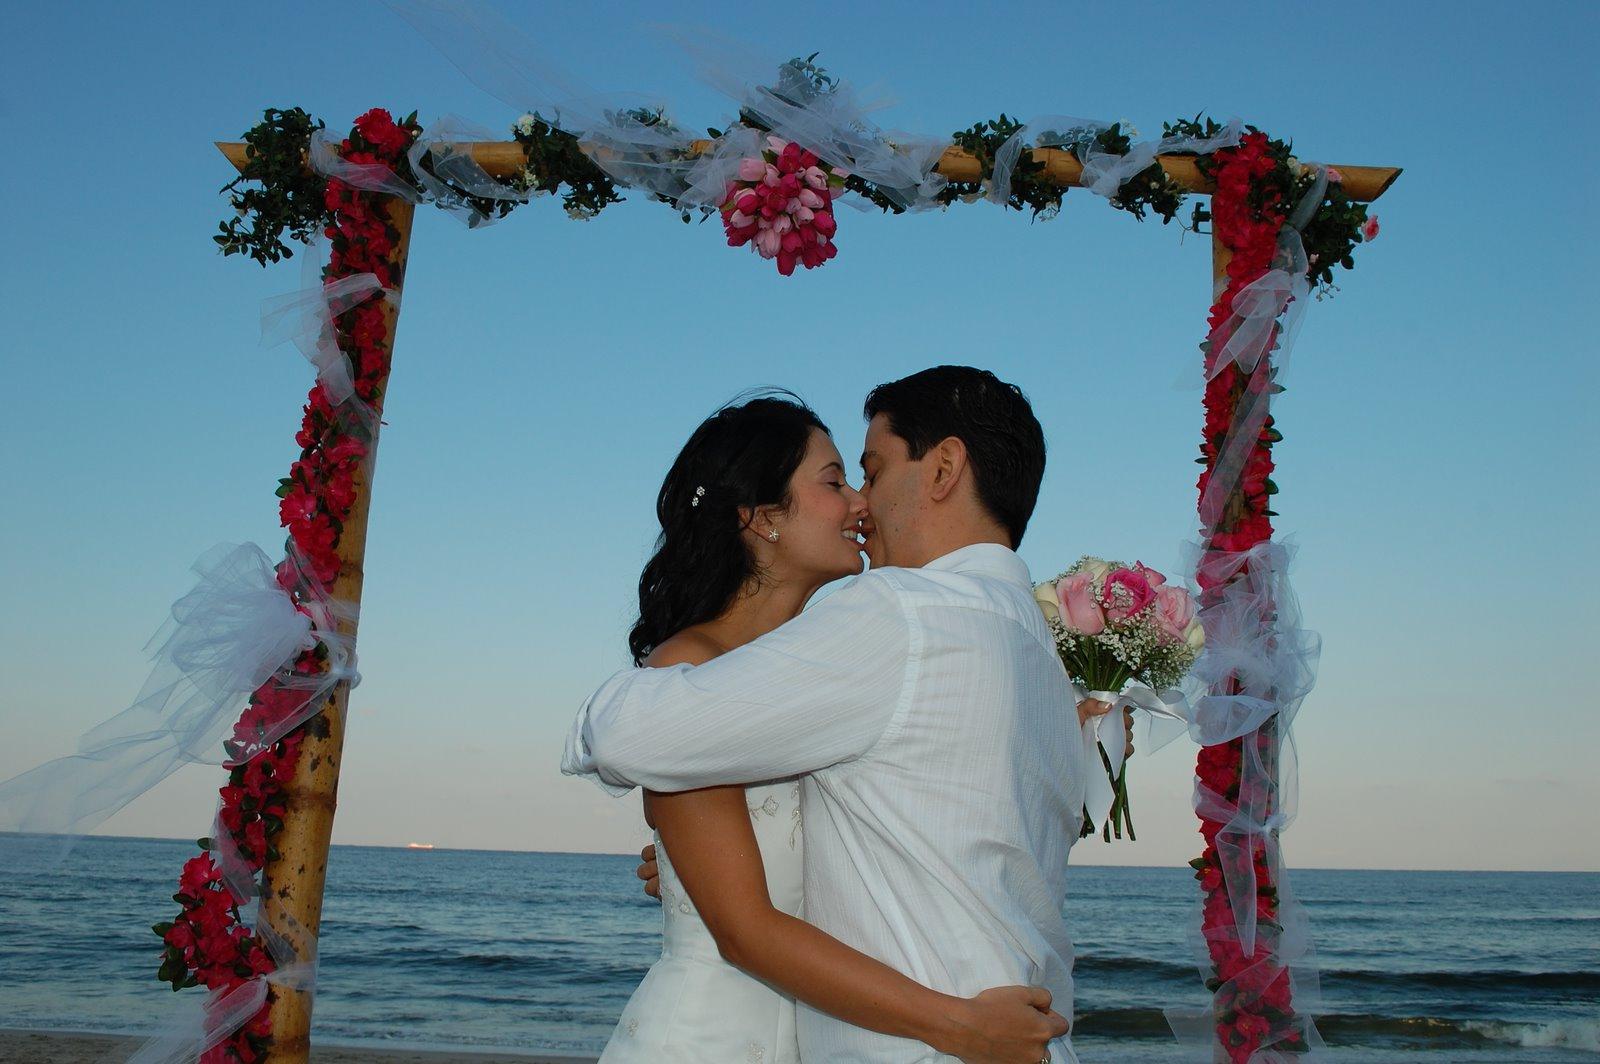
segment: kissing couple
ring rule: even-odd
[[[1080,834],[1088,769],[1080,721],[1110,705],[1076,698],[1017,550],[1035,506],[1045,466],[1045,435],[1022,391],[985,370],[943,365],[876,387],[867,398],[861,487],[855,489],[825,424],[786,392],[724,406],[695,430],[667,473],[656,504],[662,533],[639,581],[639,618],[628,638],[635,665],[610,678],[579,710],[561,766],[619,796],[638,786],[657,842],[640,876],[658,875],[664,913],[663,952],[630,998],[601,1063],[790,1064],[818,1062],[1038,1064],[1077,1062],[1071,1040],[1073,946],[1062,915],[1069,850]],[[812,602],[826,584],[852,578]]]

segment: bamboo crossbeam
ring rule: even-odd
[[[517,175],[527,163],[522,144],[515,141],[460,142],[455,147],[469,151],[480,167],[493,178],[502,179]],[[1380,197],[1402,173],[1401,168],[1334,164],[1343,177],[1342,188],[1352,200],[1370,202]],[[1062,149],[1034,149],[1033,158],[1044,164],[1046,176],[1061,187],[1080,187],[1083,165],[1070,152]],[[1193,156],[1166,155],[1156,158],[1168,175],[1185,190],[1194,193],[1209,194],[1215,189],[1200,173]],[[977,181],[981,176],[981,165],[975,156],[952,144],[944,152],[936,168],[941,175],[953,181]],[[235,167],[242,170],[246,164],[245,144],[237,142],[217,142],[217,146]],[[697,153],[708,151],[713,143],[708,140],[699,140],[692,143],[692,150]]]

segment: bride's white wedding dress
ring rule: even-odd
[[[703,1064],[799,1064],[794,1000],[726,962],[679,880],[658,834],[656,840],[664,923],[662,952],[630,999],[600,1059],[600,1064],[638,1064],[668,1062]],[[780,911],[800,918],[802,895],[802,842],[799,781],[791,780],[747,787],[746,798],[772,904]]]

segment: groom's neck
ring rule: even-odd
[[[895,560],[893,564],[908,567],[920,567],[965,547],[981,543],[994,543],[1010,549],[1012,544],[1009,534],[1000,524],[985,516],[930,522],[923,526],[908,560]]]

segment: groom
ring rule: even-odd
[[[869,516],[862,529],[871,569],[779,629],[698,667],[629,670],[608,681],[583,707],[569,743],[562,771],[594,776],[616,794],[636,786],[667,792],[804,775],[805,919],[822,930],[937,990],[966,997],[1002,984],[1046,987],[1059,1013],[1071,1017],[1073,949],[1061,914],[1069,849],[1078,836],[1084,793],[1082,748],[1073,694],[1016,549],[1033,511],[1046,463],[1043,431],[1021,391],[984,370],[944,365],[880,386],[867,397],[868,433],[861,461]],[[805,1059],[900,1062],[929,1059],[923,1044],[858,1028],[801,1004],[799,1040]],[[1058,1027],[1047,1060],[1076,1061],[1069,1040]]]

